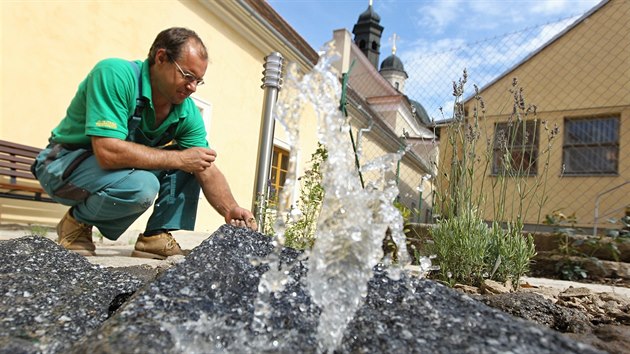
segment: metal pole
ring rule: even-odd
[[[422,198],[423,192],[423,188],[419,189],[419,199],[417,217],[417,222],[420,223],[421,221],[421,215],[423,199]]]
[[[418,205],[417,222],[419,223],[421,220],[421,214],[423,202],[423,197],[424,183],[430,179],[432,175],[428,174],[426,174],[422,176],[420,184],[418,188],[417,189],[419,192],[419,201]]]
[[[264,98],[261,129],[260,129],[258,158],[257,161],[257,169],[252,209],[256,217],[260,231],[264,230],[264,213],[267,196],[267,186],[269,179],[269,175],[273,149],[274,130],[275,122],[272,115],[278,93],[281,88],[282,80],[282,72],[283,56],[278,52],[273,52],[265,58],[262,85],[264,92]]]
[[[597,224],[598,226],[599,212],[599,206],[600,200],[602,196],[624,186],[625,185],[630,183],[628,180],[623,183],[612,188],[602,192],[597,195],[595,202],[594,218],[593,235],[595,238],[597,235],[598,229]]]

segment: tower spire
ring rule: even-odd
[[[395,55],[397,49],[396,46],[396,42],[397,38],[399,38],[395,32],[392,37],[392,55]]]
[[[369,0],[369,6],[359,17],[357,22],[354,26],[352,32],[354,35],[354,41],[363,53],[377,70],[378,68],[380,49],[380,42],[382,33],[384,28],[379,24],[380,20],[380,16],[373,10],[373,0]]]

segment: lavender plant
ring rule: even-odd
[[[472,115],[466,116],[463,98],[468,73],[464,70],[462,78],[453,83],[453,95],[455,99],[453,117],[442,139],[446,139],[446,148],[441,151],[443,160],[437,179],[436,211],[439,216],[437,224],[431,231],[433,242],[428,248],[429,253],[437,256],[434,262],[441,268],[437,277],[451,284],[458,283],[478,285],[485,279],[501,281],[511,280],[517,284],[520,277],[528,272],[530,261],[536,254],[532,235],[523,236],[523,222],[525,214],[536,205],[538,208],[538,219],[545,200],[536,197],[544,194],[548,169],[548,161],[554,138],[558,133],[557,127],[550,129],[542,122],[546,132],[548,145],[542,151],[538,151],[538,134],[541,123],[536,116],[536,106],[526,104],[523,88],[518,85],[518,80],[514,79],[510,91],[513,97],[512,111],[506,123],[497,124],[489,130],[485,103],[476,85],[474,98],[471,102]],[[489,225],[482,219],[487,202],[492,209],[493,219]],[[489,179],[482,177],[481,182],[476,182],[478,175],[493,177]],[[483,134],[486,139],[485,145],[480,142]],[[542,164],[542,174],[536,171]]]

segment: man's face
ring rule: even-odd
[[[172,104],[181,104],[188,97],[195,92],[205,73],[207,68],[208,61],[200,56],[200,48],[193,42],[188,42],[182,49],[180,57],[171,61],[164,50],[160,50],[156,53],[155,68],[155,74],[152,78],[152,87],[162,97]]]

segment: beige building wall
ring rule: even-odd
[[[538,223],[544,221],[544,216],[558,209],[568,215],[574,213],[580,227],[593,227],[595,202],[600,194],[615,186],[620,186],[630,180],[630,107],[630,62],[627,41],[630,25],[626,17],[630,10],[630,2],[613,0],[508,73],[498,79],[480,92],[487,110],[480,124],[482,130],[476,153],[482,159],[476,166],[476,171],[482,171],[487,149],[486,141],[493,138],[495,122],[507,122],[513,108],[512,82],[514,78],[518,78],[518,86],[523,87],[527,103],[537,105],[537,115],[529,114],[526,119],[536,118],[550,128],[560,127],[560,135],[549,141],[549,133],[542,126],[540,130],[538,176],[525,178],[526,188],[535,192],[526,197],[522,203],[526,208],[522,211],[525,223]],[[620,116],[618,176],[570,176],[563,174],[562,155],[564,120],[570,118],[607,116]],[[498,180],[487,172],[476,179],[473,187],[476,194],[481,193],[485,200],[484,217],[488,220],[493,220],[497,207],[493,200],[497,194],[490,186]],[[624,215],[624,210],[630,203],[628,195],[630,189],[626,186],[602,198],[599,208],[604,211],[617,210],[612,216],[618,218]],[[513,216],[519,214],[520,198],[515,184],[513,180],[507,182],[505,214]],[[447,135],[442,133],[440,147],[441,155],[447,160],[441,161],[440,166],[450,166],[450,151]],[[471,99],[465,106],[470,120],[474,110],[475,100]],[[548,157],[548,175],[544,175],[544,168]],[[539,215],[538,203],[544,200],[544,205]],[[550,147],[549,155],[541,154]],[[605,220],[600,220],[599,226],[606,224]]]
[[[287,61],[299,61],[299,54],[293,49],[277,44],[282,42],[257,22],[236,1],[157,1],[148,3],[143,1],[79,1],[65,2],[21,1],[9,2],[1,2],[2,29],[2,52],[0,64],[2,79],[0,99],[0,139],[41,147],[45,146],[51,130],[62,119],[78,85],[97,61],[109,57],[118,57],[128,59],[145,59],[150,46],[158,32],[172,26],[188,27],[196,31],[204,41],[209,51],[210,61],[205,77],[206,85],[199,87],[194,96],[203,107],[211,146],[218,154],[216,163],[227,177],[236,199],[243,207],[251,208],[253,193],[263,99],[261,84],[264,57],[273,51],[280,51]],[[16,221],[50,224],[55,224],[66,208],[55,204],[18,202],[31,208],[15,209],[13,200],[0,198],[0,215],[2,223]],[[211,232],[225,222],[201,196],[196,231]],[[300,149],[307,158],[316,147],[315,121],[311,110],[305,119]],[[128,232],[141,232],[148,217],[148,212],[133,225]],[[41,213],[27,210],[53,210],[40,219]],[[282,141],[282,133],[278,133],[278,141]],[[310,69],[302,62],[301,68]],[[304,160],[297,164],[304,167]]]

